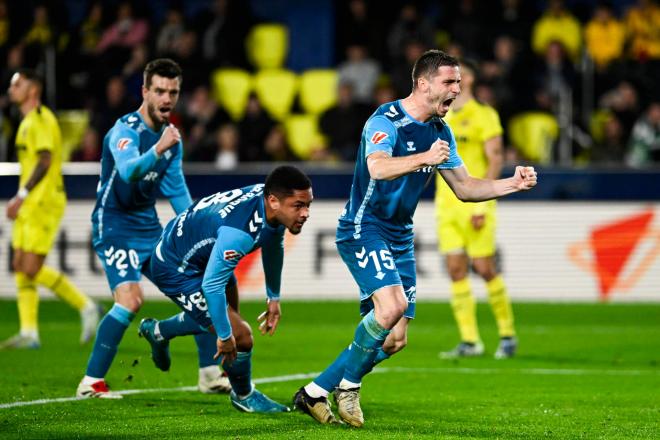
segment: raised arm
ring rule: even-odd
[[[494,180],[490,179],[481,179],[470,176],[464,166],[456,168],[439,170],[442,176],[459,199],[465,202],[478,202],[492,199],[516,192],[528,190],[534,187],[537,182],[537,174],[533,167],[516,166],[514,176],[507,178]]]
[[[180,141],[180,135],[176,127],[170,125],[163,132],[159,141],[143,154],[140,154],[139,147],[140,140],[138,133],[133,130],[118,128],[116,125],[109,142],[109,147],[115,161],[118,172],[121,179],[127,182],[137,181],[143,178],[153,167],[162,154]]]

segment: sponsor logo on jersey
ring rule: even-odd
[[[129,138],[120,138],[117,143],[117,149],[121,151],[123,150],[130,144],[132,140]]]
[[[235,261],[239,260],[242,256],[242,254],[234,250],[227,250],[225,251],[224,252],[224,260],[227,261]]]
[[[385,140],[389,135],[387,133],[380,131],[376,131],[373,135],[370,141],[370,142],[374,144],[378,144]]]

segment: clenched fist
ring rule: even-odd
[[[159,140],[156,145],[156,152],[160,155],[178,143],[181,139],[181,135],[178,129],[173,124],[169,124],[164,130]]]
[[[440,139],[437,139],[431,146],[429,150],[422,154],[425,154],[425,166],[432,166],[444,163],[449,159],[450,151],[448,142]]]
[[[525,191],[530,189],[537,185],[537,174],[533,167],[517,166],[513,178],[515,187],[521,191]]]

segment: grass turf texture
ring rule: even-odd
[[[488,306],[480,303],[478,311],[487,354],[484,358],[453,361],[439,360],[438,351],[452,348],[458,337],[447,303],[420,303],[409,333],[409,347],[380,366],[390,370],[366,377],[361,398],[367,424],[359,430],[341,426],[321,426],[304,414],[259,415],[240,413],[231,406],[227,395],[211,396],[194,391],[128,395],[119,401],[87,400],[0,409],[0,438],[196,438],[269,439],[406,438],[659,438],[660,430],[660,305],[576,304],[515,304],[517,327],[521,344],[517,359],[497,361],[492,358],[498,340]],[[0,403],[72,396],[84,370],[91,347],[78,347],[79,316],[60,302],[42,302],[40,310],[42,349],[34,351],[0,351]],[[254,378],[261,378],[320,371],[350,342],[358,317],[357,304],[349,302],[284,302],[282,322],[274,338],[255,335]],[[192,338],[180,338],[171,344],[173,360],[171,372],[162,373],[151,364],[148,344],[136,336],[137,322],[144,316],[166,317],[178,311],[170,302],[148,302],[126,334],[107,378],[114,390],[164,388],[197,385],[197,355]],[[259,384],[259,389],[278,401],[289,404],[296,389],[306,383],[306,379]],[[5,338],[17,330],[15,302],[0,301],[0,337]],[[254,326],[264,302],[244,302],[240,311]]]

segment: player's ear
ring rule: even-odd
[[[269,194],[267,198],[267,203],[268,201],[269,207],[273,210],[278,210],[280,207],[280,200],[274,195],[273,194]]]

